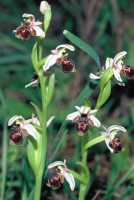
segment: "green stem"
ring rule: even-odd
[[[86,193],[86,189],[88,186],[88,184],[89,180],[88,180],[86,185],[81,183],[80,186],[79,199],[80,200],[84,200],[85,198]],[[84,151],[82,155],[82,165],[83,163],[86,167],[87,163],[87,158],[88,152],[86,151]],[[81,172],[81,176],[83,176],[83,172]]]
[[[38,73],[40,84],[41,89],[42,103],[42,121],[43,121],[42,125],[42,129],[41,138],[39,146],[40,160],[40,165],[38,173],[36,176],[35,187],[34,196],[34,200],[40,200],[41,192],[42,180],[45,164],[46,159],[47,143],[47,131],[46,127],[47,119],[47,114],[46,97],[46,79],[43,74],[43,70],[41,68]],[[41,40],[39,41],[38,42],[39,48],[39,52],[38,56],[39,58],[39,62],[42,58],[42,40]]]
[[[42,176],[36,176],[35,186],[34,195],[34,200],[40,200],[41,187],[42,183]]]

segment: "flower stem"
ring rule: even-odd
[[[80,186],[79,196],[79,200],[84,200],[85,198],[86,193],[86,189],[88,185],[89,184],[84,185],[86,184],[81,183]],[[82,157],[82,165],[83,163],[86,167],[87,163],[87,156],[88,152],[86,151],[84,151]],[[83,176],[83,173],[81,173],[81,176]],[[88,179],[87,183],[90,181]]]
[[[39,159],[40,165],[39,170],[36,176],[34,196],[34,200],[40,200],[41,192],[42,181],[43,175],[45,164],[46,159],[47,143],[47,131],[46,127],[47,121],[47,113],[46,96],[46,77],[44,77],[42,68],[38,72],[39,79],[40,83],[41,90],[42,104],[42,122],[44,122],[40,125],[42,125],[42,129],[41,138],[39,145],[39,150],[38,148],[39,153],[40,161]],[[42,41],[40,41],[38,42],[39,48],[39,62],[42,58]]]
[[[42,183],[42,176],[36,176],[35,187],[34,196],[34,200],[40,200],[41,187]]]

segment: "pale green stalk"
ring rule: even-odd
[[[86,188],[87,190],[89,179],[87,183],[88,184],[85,184],[81,183],[80,186],[79,196],[79,200],[84,200],[85,198],[86,192]],[[82,162],[86,167],[87,163],[87,159],[88,151],[87,150],[83,152],[82,157]],[[81,175],[82,175],[82,174],[81,173]]]
[[[41,68],[38,73],[40,84],[41,89],[42,105],[42,122],[43,120],[42,126],[42,130],[40,144],[39,143],[41,151],[39,152],[41,153],[40,158],[40,165],[38,174],[36,175],[35,182],[35,183],[34,200],[40,200],[41,191],[42,181],[43,174],[45,165],[46,158],[47,142],[47,132],[46,128],[47,118],[47,114],[46,97],[46,79],[43,74],[43,70]],[[42,58],[42,41],[39,41],[39,62]]]

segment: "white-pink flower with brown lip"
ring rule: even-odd
[[[119,53],[112,59],[113,58],[107,58],[105,63],[105,67],[103,68],[102,69],[102,70],[95,75],[92,73],[90,73],[89,77],[92,79],[100,79],[102,75],[107,68],[112,68],[113,70],[114,76],[117,81],[118,84],[122,86],[126,85],[124,84],[122,79],[120,75],[123,65],[123,61],[122,59],[126,56],[127,52],[125,51],[123,51]]]
[[[44,65],[43,66],[43,70],[46,71],[51,67],[57,63],[57,64],[61,64],[63,58],[67,56],[66,50],[69,49],[67,50],[73,51],[76,49],[71,45],[66,44],[62,44],[62,45],[57,46],[55,50],[52,50],[50,55],[48,56]]]
[[[107,130],[103,125],[103,127],[105,131],[99,133],[102,135],[106,135],[105,142],[107,146],[111,153],[116,153],[121,151],[122,150],[122,146],[119,139],[117,138],[115,138],[115,136],[119,131],[126,132],[126,129],[124,127],[118,125],[114,125],[110,126]]]
[[[39,134],[35,128],[31,123],[33,123],[33,119],[32,118],[27,120],[26,120],[20,115],[21,116],[16,115],[11,118],[10,119],[8,123],[8,126],[10,126],[14,124],[15,122],[15,125],[19,125],[19,126],[22,131],[22,134],[23,132],[26,136],[31,135],[36,141],[38,137],[38,133]]]
[[[90,124],[92,126],[100,127],[101,123],[100,122],[93,114],[97,112],[96,108],[95,110],[91,110],[91,108],[86,106],[80,106],[82,107],[75,106],[75,107],[78,111],[72,113],[67,116],[66,120],[70,120],[74,122],[75,122],[75,124],[76,130],[78,135],[82,136],[86,133],[89,128]]]
[[[40,25],[41,27],[42,23],[43,22],[35,21],[35,19],[34,15],[25,13],[25,14],[22,15],[22,16],[24,19],[24,23],[22,23],[20,27],[19,26],[16,30],[12,31],[15,33],[16,37],[21,39],[25,41],[29,40],[30,39],[30,35],[31,35],[44,38],[45,37],[45,33],[44,32],[41,28]]]
[[[60,182],[63,183],[64,181],[64,179],[68,182],[71,190],[73,191],[75,187],[75,181],[73,176],[70,171],[67,167],[66,162],[66,160],[63,161],[65,162],[59,161],[57,161],[49,165],[48,164],[48,169],[51,169],[56,167],[56,175],[58,175],[60,179]],[[51,187],[51,184],[50,183],[46,184],[50,187]]]

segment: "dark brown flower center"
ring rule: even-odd
[[[87,117],[83,116],[81,116],[75,123],[75,125],[77,132],[78,135],[83,136],[87,131],[89,127],[89,123],[87,119]]]
[[[53,174],[49,177],[48,181],[50,185],[53,189],[57,189],[61,187],[61,185],[60,176],[57,174]]]
[[[114,151],[114,153],[117,153],[121,151],[122,149],[122,145],[119,139],[118,138],[114,138],[114,139],[110,141],[109,145]]]
[[[14,127],[13,128],[10,135],[10,139],[14,144],[18,145],[22,144],[23,140],[22,136],[22,132],[20,126],[18,125]]]

